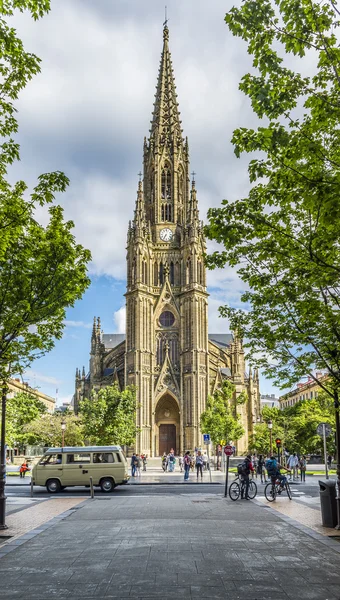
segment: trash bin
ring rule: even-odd
[[[319,489],[321,506],[322,522],[323,527],[328,527],[332,528],[337,526],[337,517],[336,494],[336,480],[319,481]]]

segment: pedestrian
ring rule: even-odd
[[[136,471],[138,463],[138,461],[137,457],[135,453],[134,452],[131,458],[131,473],[132,477],[135,477],[136,475]]]
[[[299,462],[300,474],[301,482],[303,481],[305,482],[306,464],[306,458],[304,455],[300,458]]]
[[[260,475],[261,479],[261,483],[266,483],[265,463],[265,462],[264,458],[262,454],[260,454],[258,459],[257,468],[257,473]]]
[[[166,471],[167,459],[167,457],[165,453],[164,453],[162,457],[162,468],[164,472]]]
[[[175,461],[175,457],[173,453],[170,453],[169,458],[169,472],[173,472],[174,471]]]
[[[27,471],[29,471],[29,468],[26,460],[25,458],[21,466],[20,467],[20,478],[24,478]]]
[[[292,479],[292,475],[293,475],[293,479],[294,481],[297,477],[297,473],[298,465],[299,461],[296,453],[290,455],[287,462],[287,466],[288,468],[291,472],[290,476],[290,480]]]
[[[146,455],[144,454],[142,458],[143,466],[143,471],[146,472],[147,461],[148,455]]]
[[[196,461],[197,481],[198,481],[199,477],[199,472],[201,476],[201,482],[203,479],[203,457],[201,451],[199,451],[197,452]]]
[[[142,461],[140,456],[138,455],[137,454],[137,459],[136,472],[137,476],[141,476],[141,471]]]
[[[191,452],[187,451],[184,456],[184,479],[185,481],[189,480],[189,475],[190,469],[192,462],[191,458],[190,453]]]
[[[206,471],[207,471],[208,465],[208,457],[206,453],[207,452],[204,452],[203,457],[203,470]]]
[[[183,472],[183,458],[180,454],[179,458],[179,462],[180,472]]]
[[[332,461],[332,456],[329,454],[327,457],[327,464],[329,469],[331,469]]]
[[[252,473],[252,478],[254,478],[254,473],[256,478],[257,478],[257,470],[258,460],[256,455],[254,452],[252,459],[253,470]]]

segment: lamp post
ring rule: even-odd
[[[0,436],[1,440],[0,453],[0,530],[8,529],[5,522],[6,506],[5,483],[6,485],[6,444],[5,440],[6,426],[6,412],[7,390],[7,386],[4,380],[2,384],[1,407],[1,425]]]
[[[64,420],[63,419],[61,423],[62,437],[62,447],[64,447],[65,443],[65,436],[66,424]]]
[[[269,419],[267,423],[268,429],[269,429],[270,437],[270,456],[272,453],[272,430],[273,424],[271,419]]]
[[[339,396],[338,389],[335,389],[334,396],[335,419],[336,431],[336,450],[337,472],[337,524],[336,529],[340,530],[340,413],[339,415],[340,407]]]

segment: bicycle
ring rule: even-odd
[[[264,490],[265,498],[266,496],[267,501],[271,502],[275,501],[277,496],[282,494],[282,492],[286,491],[288,496],[289,500],[292,500],[292,496],[290,486],[288,481],[286,477],[283,478],[285,479],[281,481],[277,478],[274,485],[272,482],[267,484]]]
[[[241,495],[241,498],[245,496],[245,488],[246,484],[244,479],[239,477],[239,475],[237,475],[236,479],[230,484],[229,489],[229,495],[230,499],[234,501],[238,500]],[[249,499],[254,499],[257,493],[257,488],[256,484],[253,480],[249,480],[248,495]]]

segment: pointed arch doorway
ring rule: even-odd
[[[178,404],[175,398],[170,393],[165,392],[157,402],[155,413],[155,456],[161,456],[165,453],[168,454],[172,448],[175,454],[180,453],[180,414]]]

